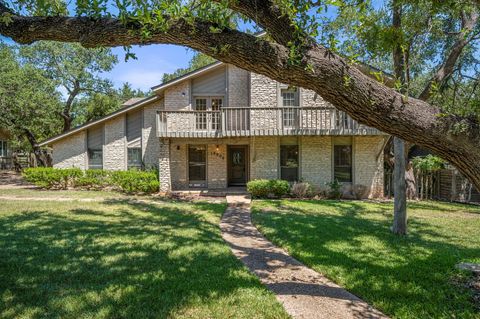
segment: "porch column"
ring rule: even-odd
[[[171,181],[170,158],[170,139],[160,139],[159,160],[159,172],[160,192],[166,192],[171,191]]]

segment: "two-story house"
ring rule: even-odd
[[[326,183],[337,179],[346,186],[360,184],[368,187],[370,197],[383,196],[383,149],[387,135],[377,130],[359,124],[311,91],[282,84],[263,76],[218,62],[152,88],[155,95],[140,100],[128,101],[123,108],[100,119],[44,141],[41,146],[50,145],[53,149],[53,167],[103,168],[109,170],[123,170],[131,168],[158,167],[162,191],[202,188],[214,189],[245,185],[249,180],[262,178],[308,181],[320,188],[324,188]]]

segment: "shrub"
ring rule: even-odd
[[[359,184],[355,184],[353,187],[353,192],[356,199],[362,199],[367,197],[368,196],[369,188],[365,185]]]
[[[279,198],[289,193],[290,189],[290,185],[289,185],[288,181],[282,180],[270,180],[270,184],[271,192],[275,197]]]
[[[157,175],[155,171],[146,171],[130,170],[128,171],[117,171],[111,172],[111,180],[112,184],[116,186],[125,192],[130,193],[151,193],[158,192],[159,188],[159,180]]]
[[[294,183],[291,189],[291,192],[294,197],[298,198],[302,198],[311,197],[313,194],[313,189],[310,183],[306,182],[297,182],[299,183]]]
[[[56,188],[66,189],[70,186],[74,186],[77,179],[83,175],[83,172],[79,168],[57,169],[49,167],[38,167],[36,168],[28,168],[24,170],[23,175],[26,180],[40,187],[49,189]]]
[[[336,178],[333,182],[326,183],[326,184],[329,188],[328,197],[331,199],[340,199],[342,196],[342,192],[341,190],[342,186],[341,182],[340,184]]]
[[[273,180],[260,179],[256,180],[253,180],[247,183],[247,191],[255,198],[267,198],[272,196],[277,197],[281,197],[288,193],[290,188],[288,182],[283,180]]]
[[[247,185],[247,191],[255,198],[264,198],[268,197],[269,193],[269,180],[263,179],[259,179],[257,180],[253,180],[248,182]]]
[[[90,189],[99,189],[103,188],[109,184],[110,180],[110,172],[105,170],[97,169],[89,169],[84,172],[83,176],[79,177],[74,185],[84,187]]]

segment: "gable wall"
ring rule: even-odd
[[[124,113],[100,124],[104,129],[103,133],[104,137],[103,146],[103,168],[107,170],[123,170],[127,169],[127,151],[126,128],[126,118]],[[87,129],[86,129],[72,135],[59,140],[52,144],[53,151],[52,154],[54,167],[61,168],[77,167],[84,169],[88,169],[87,142]],[[156,134],[156,115],[157,111],[163,109],[164,105],[163,100],[159,100],[133,112],[142,112],[142,123],[141,141],[143,161],[146,168],[156,168],[158,165],[159,143],[159,139]]]
[[[64,138],[53,144],[53,166],[56,168],[69,168],[76,167],[82,169],[86,169],[87,165],[86,138],[87,140],[86,130],[77,133],[68,137]]]
[[[231,107],[245,107],[249,106],[250,89],[249,76],[249,72],[237,67],[232,65],[228,65],[227,73],[228,75],[228,85],[227,89],[228,95],[228,101],[227,105]]]

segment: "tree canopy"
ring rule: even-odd
[[[480,133],[478,116],[469,112],[462,114],[450,111],[431,98],[447,78],[451,79],[453,75],[449,70],[459,70],[458,54],[476,49],[478,4],[475,0],[447,1],[401,0],[402,8],[413,12],[418,6],[432,18],[423,23],[423,16],[411,21],[412,27],[400,31],[388,26],[388,19],[392,18],[392,2],[387,1],[377,9],[374,2],[344,0],[332,1],[290,0],[186,1],[177,0],[153,1],[75,1],[68,6],[62,1],[35,1],[31,0],[9,1],[0,0],[0,33],[20,43],[30,44],[39,40],[52,40],[64,42],[78,42],[87,47],[99,47],[145,45],[156,43],[175,44],[186,46],[217,59],[266,76],[284,83],[311,89],[356,120],[411,142],[427,147],[452,163],[480,189]],[[424,37],[444,37],[436,31],[457,36],[441,42],[439,47],[429,46],[417,51],[409,61],[427,61],[424,71],[417,73],[425,77],[426,88],[418,90],[420,99],[409,96],[401,88],[405,83],[398,78],[400,73],[396,72],[393,88],[386,86],[386,75],[364,67],[359,61],[354,42],[346,56],[342,57],[338,48],[350,38],[357,37],[365,26],[373,32],[358,41],[371,40],[366,47],[374,53],[379,47],[388,53],[388,39],[395,38],[393,46],[403,53],[406,44],[414,38],[416,20],[420,30],[416,44],[429,43]],[[239,17],[266,31],[267,37],[258,38],[241,30],[234,23]],[[352,12],[350,21],[347,14],[343,15],[345,21],[329,18],[328,9],[339,13]],[[410,63],[410,74],[417,72],[414,68],[422,64]],[[386,21],[384,28],[375,24],[378,19]],[[471,67],[467,67],[469,76],[476,78]],[[440,21],[450,28],[436,26]],[[334,22],[345,26],[335,28]],[[429,50],[435,53],[427,59]],[[464,46],[462,40],[469,40]]]
[[[63,120],[63,131],[69,131],[75,118],[75,113],[74,107],[78,97],[89,97],[99,93],[105,93],[111,89],[112,85],[111,81],[105,78],[102,73],[110,71],[117,62],[117,56],[112,54],[110,49],[101,48],[89,49],[84,48],[78,44],[72,44],[57,42],[50,42],[42,41],[30,46],[22,46],[20,50],[21,55],[26,62],[36,66],[44,72],[45,76],[51,79],[66,92],[66,96],[62,110],[59,113]]]
[[[58,129],[61,124],[60,118],[52,115],[56,114],[61,110],[60,93],[56,91],[56,86],[54,82],[44,76],[41,70],[30,64],[21,64],[17,59],[18,52],[15,49],[4,44],[0,44],[0,82],[0,126],[7,129],[15,136],[20,138],[14,141],[23,149],[22,145],[26,140],[30,149],[33,149],[39,160],[40,157],[40,150],[34,146],[39,139],[44,139],[54,134],[58,133]]]

